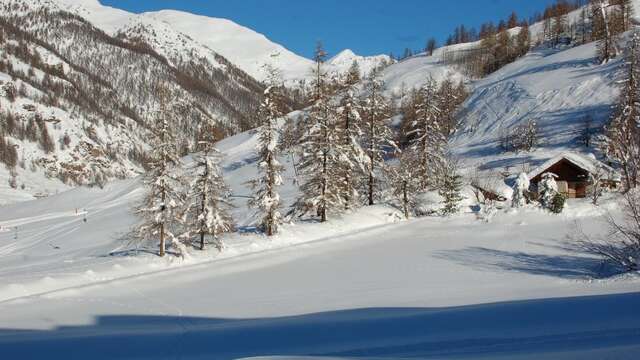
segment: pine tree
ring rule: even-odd
[[[427,190],[430,182],[430,178],[434,171],[434,166],[438,164],[442,159],[444,146],[446,142],[446,139],[442,132],[439,122],[441,111],[438,107],[439,101],[435,81],[430,77],[418,93],[418,98],[415,104],[415,110],[416,118],[412,125],[412,130],[406,134],[412,138],[410,142],[411,150],[415,152],[417,161],[416,165],[417,171],[416,176],[420,179],[420,183],[423,190]]]
[[[179,157],[175,139],[169,125],[168,112],[166,106],[169,90],[161,86],[159,90],[161,99],[160,110],[160,118],[152,129],[153,137],[153,150],[151,155],[152,159],[148,165],[149,169],[144,176],[144,182],[148,190],[136,212],[143,222],[136,229],[137,237],[142,240],[159,241],[159,254],[162,258],[166,253],[167,241],[183,253],[184,248],[179,239],[182,230],[185,195],[184,191],[185,183],[181,167],[182,163]]]
[[[309,116],[306,120],[306,132],[301,142],[300,169],[304,182],[300,188],[301,196],[294,205],[294,211],[301,216],[314,209],[321,222],[327,221],[329,212],[335,211],[344,207],[341,191],[341,182],[339,160],[340,137],[336,125],[335,112],[331,104],[327,91],[328,86],[326,73],[323,66],[326,55],[321,45],[316,48],[314,76],[315,102],[309,111]]]
[[[518,17],[516,13],[517,12],[512,12],[509,18],[507,25],[508,29],[510,29],[514,28],[518,26]]]
[[[540,202],[543,207],[549,209],[553,208],[553,201],[558,193],[558,186],[555,180],[557,176],[551,173],[546,173],[542,175],[540,182],[538,184],[540,196]]]
[[[392,185],[393,194],[401,205],[403,213],[406,219],[409,219],[416,206],[417,202],[416,197],[420,190],[420,184],[415,173],[415,160],[411,152],[403,152],[400,156],[398,164],[388,170]]]
[[[635,188],[640,180],[640,60],[640,34],[636,32],[627,46],[626,61],[626,77],[623,82],[624,86],[621,92],[616,111],[607,129],[605,145],[605,153],[611,158],[620,164],[625,181],[625,185],[627,189]]]
[[[612,31],[609,16],[608,18],[607,5],[603,0],[591,0],[590,10],[592,27],[592,38],[598,41],[597,47],[599,59],[604,63],[605,63],[616,56],[617,52],[615,35]]]
[[[456,164],[455,161],[448,160],[443,166],[438,193],[444,199],[443,202],[444,206],[441,210],[442,215],[449,216],[457,213],[460,209],[460,202],[464,199],[461,194],[462,187],[463,185],[461,176],[457,174]]]
[[[355,59],[352,63],[345,76],[345,80],[344,81],[345,87],[352,87],[356,85],[361,79],[361,70],[359,64]]]
[[[559,12],[553,19],[552,31],[553,37],[554,47],[560,44],[560,40],[567,30],[567,20],[565,15]]]
[[[383,94],[384,84],[379,78],[372,78],[367,83],[365,87],[365,97],[362,103],[362,110],[364,118],[363,125],[363,135],[362,139],[363,147],[367,157],[366,165],[368,204],[375,205],[376,192],[379,192],[379,176],[384,168],[385,160],[385,156],[392,150],[397,149],[397,146],[393,140],[393,135],[389,126],[388,122],[390,115],[390,111],[388,102]]]
[[[525,22],[522,26],[518,34],[516,39],[518,56],[523,56],[527,54],[530,48],[531,38],[530,30],[528,24]]]
[[[278,161],[277,143],[278,139],[277,128],[277,121],[285,115],[281,110],[281,97],[278,92],[277,75],[271,70],[272,79],[264,94],[264,99],[261,104],[258,115],[262,122],[258,139],[258,165],[260,174],[259,178],[252,181],[254,195],[250,202],[250,206],[258,209],[262,218],[260,222],[261,227],[268,237],[276,234],[282,222],[282,217],[280,212],[281,204],[278,188],[283,183],[281,174],[284,168]]]
[[[185,237],[190,238],[194,235],[199,235],[199,249],[204,251],[207,241],[207,237],[211,238],[211,242],[220,252],[225,248],[220,234],[232,231],[234,227],[234,222],[228,210],[232,206],[229,200],[230,191],[224,181],[219,164],[221,155],[215,147],[212,137],[205,135],[198,143],[198,148],[202,152],[194,157],[194,178],[190,185],[186,212],[185,227]]]
[[[428,39],[426,46],[425,51],[428,56],[433,56],[434,52],[437,47],[437,42],[435,38],[432,37]]]
[[[441,124],[442,131],[445,136],[452,135],[457,126],[457,122],[456,113],[460,104],[461,104],[464,99],[466,91],[461,93],[461,89],[459,87],[456,89],[450,79],[444,79],[442,82],[438,90],[438,107],[440,110],[440,117],[439,121]]]
[[[358,190],[358,183],[356,180],[365,170],[365,162],[366,156],[361,146],[362,134],[361,125],[362,121],[361,116],[361,110],[354,95],[357,90],[355,86],[357,82],[347,82],[343,91],[340,107],[338,111],[338,121],[337,128],[340,146],[338,149],[340,152],[338,159],[339,175],[342,180],[341,189],[341,195],[344,200],[345,209],[348,210],[359,204],[360,194]]]

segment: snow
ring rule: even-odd
[[[569,225],[578,219],[591,234],[604,231],[598,217],[607,209],[616,210],[611,201],[599,209],[584,201],[570,201],[567,212],[559,217],[534,208],[499,213],[489,222],[478,221],[472,212],[449,218],[425,218],[402,222],[398,210],[383,206],[369,207],[332,219],[328,224],[302,223],[283,226],[282,233],[271,240],[251,231],[252,214],[240,197],[233,215],[239,220],[240,233],[225,236],[226,252],[194,252],[191,258],[159,258],[142,252],[135,256],[125,256],[132,247],[120,240],[135,222],[130,209],[142,193],[137,179],[110,183],[104,190],[79,188],[40,200],[11,205],[0,209],[3,229],[18,226],[18,240],[13,231],[0,233],[0,330],[0,345],[7,356],[20,354],[25,358],[58,355],[73,345],[75,358],[130,358],[209,357],[229,359],[263,355],[321,355],[386,357],[431,356],[453,358],[467,354],[497,358],[523,354],[584,355],[584,344],[588,341],[592,350],[586,358],[638,349],[637,328],[640,314],[635,309],[640,278],[636,276],[601,281],[601,260],[571,251],[563,238]],[[254,147],[257,133],[249,132],[222,141],[218,146],[225,153],[224,174],[236,195],[247,194],[245,181],[256,175]],[[287,169],[281,195],[288,206],[296,195],[290,161],[281,158]]]
[[[564,159],[585,170],[592,174],[594,174],[601,170],[614,179],[620,177],[615,175],[615,170],[597,160],[593,154],[589,154],[592,156],[584,156],[574,153],[570,153],[563,153],[547,161],[541,165],[530,171],[528,175],[529,179],[532,179],[543,173],[547,169],[561,160]]]
[[[512,173],[527,172],[552,158],[565,153],[589,154],[595,149],[580,147],[578,140],[585,116],[591,116],[595,127],[601,126],[607,122],[613,104],[619,92],[617,83],[620,66],[620,59],[601,66],[595,58],[595,44],[588,44],[568,49],[540,49],[532,51],[522,58],[473,84],[473,92],[463,106],[460,128],[450,143],[455,154],[462,159],[466,166],[478,166],[487,171],[507,171]],[[516,153],[501,151],[499,144],[499,137],[502,131],[512,129],[532,119],[536,121],[542,142],[535,151]]]
[[[639,274],[606,278],[613,271],[599,259],[577,251],[565,237],[577,221],[588,234],[605,234],[607,229],[601,218],[605,213],[620,214],[613,197],[605,195],[600,206],[592,206],[588,200],[569,199],[564,214],[556,215],[535,207],[498,210],[487,220],[467,206],[461,214],[447,218],[428,217],[403,221],[398,209],[383,205],[367,207],[330,219],[329,223],[302,222],[284,225],[281,233],[271,240],[255,232],[254,212],[247,208],[248,180],[257,177],[257,131],[245,132],[216,144],[225,156],[221,167],[234,195],[234,215],[240,231],[225,236],[226,251],[193,252],[189,258],[168,257],[161,259],[125,241],[136,220],[131,210],[143,193],[139,179],[116,181],[101,189],[78,188],[40,199],[0,207],[0,347],[5,358],[233,359],[259,357],[263,359],[430,358],[455,359],[635,359],[640,349]],[[487,173],[510,172],[517,174],[562,154],[586,153],[576,145],[575,135],[584,114],[593,114],[595,122],[604,123],[617,92],[616,83],[619,60],[601,66],[594,61],[595,47],[591,44],[569,49],[537,50],[486,78],[470,84],[472,92],[462,115],[462,128],[453,139],[452,148],[467,168],[478,167]],[[435,79],[460,75],[455,69],[442,65],[436,57],[417,56],[388,67],[382,75],[391,93],[423,84],[430,73]],[[500,128],[512,128],[532,118],[540,125],[545,141],[534,153],[503,153],[496,144]],[[280,195],[286,207],[298,196],[291,156],[278,159],[285,167]],[[192,15],[173,11],[142,15],[158,21],[189,24]],[[245,33],[250,45],[259,35],[225,22],[220,31],[233,28],[241,45]],[[117,30],[130,23],[116,14],[101,25]],[[356,55],[348,51],[331,60],[345,64]],[[214,27],[221,21],[203,18],[200,25]],[[268,46],[251,55],[271,57]],[[73,1],[90,9],[96,1]],[[511,190],[504,183],[493,186],[506,193]],[[246,68],[256,65],[247,59]]]
[[[170,53],[186,54],[192,49],[204,54],[209,59],[212,51],[221,55],[254,78],[261,81],[265,80],[267,75],[264,70],[266,64],[272,65],[281,71],[286,82],[292,85],[311,76],[312,61],[291,51],[269,39],[264,35],[227,19],[203,16],[175,10],[165,10],[135,14],[101,4],[96,0],[57,0],[64,8],[85,18],[95,26],[113,35],[123,32],[128,33],[129,29],[142,25],[151,36],[146,40],[160,53],[166,55]],[[368,73],[382,61],[390,60],[386,54],[368,57],[355,55],[349,50],[345,50],[329,62],[328,71],[342,73],[348,70],[354,60],[359,62],[363,74]]]

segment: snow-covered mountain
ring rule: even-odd
[[[112,9],[99,18],[110,24],[116,24],[120,30],[112,36],[95,27],[83,17],[65,10],[72,8],[79,12],[78,4],[45,0],[1,0],[0,5],[0,31],[4,41],[0,44],[1,64],[0,68],[2,121],[0,125],[5,143],[15,149],[15,163],[0,169],[1,186],[10,196],[0,201],[7,202],[31,197],[39,193],[50,193],[78,184],[84,184],[132,176],[142,170],[150,144],[149,129],[158,117],[159,101],[157,85],[164,84],[171,92],[171,108],[180,114],[174,125],[185,149],[194,144],[196,135],[203,124],[210,123],[219,130],[221,136],[227,136],[252,127],[251,118],[262,96],[262,85],[220,55],[194,42],[186,35],[176,32],[163,23],[148,24],[143,17],[126,22],[129,27],[120,27],[121,12]]]
[[[393,60],[387,55],[362,56],[355,54],[350,48],[342,51],[327,61],[328,66],[331,72],[343,73],[351,67],[355,61],[358,65],[362,75],[368,74],[377,67],[386,64],[392,64]]]
[[[190,43],[190,48],[200,48],[200,51],[213,50],[256,79],[261,80],[265,78],[264,66],[268,64],[278,68],[287,82],[293,84],[300,80],[307,79],[311,76],[312,61],[294,53],[269,39],[264,35],[226,19],[203,16],[175,10],[166,10],[136,14],[102,5],[98,0],[58,0],[69,10],[87,19],[96,26],[113,35],[125,32],[132,28],[145,28],[156,36],[155,45],[160,48],[177,50],[185,43]],[[345,50],[328,61],[329,71],[343,74],[356,60],[360,64],[363,75],[368,73],[375,67],[384,62],[390,62],[389,56],[383,55],[367,57],[355,55],[351,50]]]

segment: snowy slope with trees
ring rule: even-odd
[[[106,183],[103,187],[81,188],[0,208],[0,350],[11,358],[51,357],[157,359],[321,358],[554,359],[635,359],[640,349],[639,272],[640,193],[601,192],[596,199],[564,199],[552,174],[533,168],[566,151],[596,175],[595,158],[578,154],[599,153],[604,124],[611,124],[606,139],[613,164],[639,175],[638,91],[640,76],[640,36],[630,43],[631,55],[614,54],[610,35],[599,34],[598,44],[564,45],[558,42],[560,32],[545,33],[543,41],[532,49],[524,27],[505,29],[477,43],[457,44],[406,59],[364,77],[362,59],[347,51],[329,60],[320,45],[309,71],[307,108],[287,114],[287,92],[277,66],[264,66],[264,82],[250,91],[259,103],[250,115],[256,128],[220,140],[215,121],[178,122],[168,95],[175,91],[193,97],[182,76],[191,72],[179,68],[181,52],[190,52],[205,61],[207,71],[234,71],[233,65],[196,40],[148,14],[119,22],[125,15],[115,10],[100,20],[101,7],[92,1],[82,3],[97,8],[93,16],[120,36],[112,39],[74,16],[65,16],[114,51],[140,51],[158,71],[172,71],[179,83],[155,87],[145,126],[121,128],[104,121],[89,139],[100,145],[101,136],[131,135],[129,142],[140,142],[145,129],[145,175]],[[49,136],[28,136],[30,128],[46,134],[47,122],[34,116],[32,127],[13,127],[8,140],[45,152]],[[505,199],[480,198],[476,182],[482,177],[513,186]],[[1,107],[32,114],[27,90],[12,100],[13,89],[5,86]],[[76,80],[73,61],[33,39],[31,46],[46,48],[65,70],[59,79]],[[450,55],[495,40],[475,61]],[[49,121],[56,132],[78,126],[60,105],[61,122]],[[542,175],[537,196],[530,193],[531,174]],[[194,123],[201,125],[186,140],[179,137]],[[333,77],[335,66],[349,68],[343,76]],[[173,19],[192,15],[161,12]],[[6,150],[3,161],[20,159]],[[132,64],[131,74],[139,73],[142,65]],[[47,8],[54,3],[30,0]],[[15,11],[33,13],[27,6]],[[636,175],[629,189],[640,183]]]
[[[285,225],[281,234],[271,240],[250,231],[225,236],[226,250],[220,254],[214,249],[183,259],[172,257],[160,259],[152,255],[125,256],[130,248],[122,238],[136,221],[130,207],[142,194],[138,180],[110,183],[104,190],[80,188],[43,200],[12,205],[1,210],[5,232],[0,233],[1,302],[0,343],[6,354],[34,358],[73,343],[76,356],[91,355],[98,358],[147,356],[195,358],[208,354],[223,359],[267,355],[414,356],[435,356],[451,358],[480,351],[486,356],[509,358],[523,352],[565,358],[599,358],[601,350],[625,359],[637,349],[637,312],[626,306],[637,302],[635,295],[613,295],[598,297],[573,297],[625,293],[637,290],[638,279],[621,277],[616,281],[592,281],[608,272],[597,258],[572,252],[562,238],[568,225],[578,219],[593,233],[604,231],[597,219],[603,210],[578,201],[560,218],[536,209],[500,215],[490,223],[476,220],[474,213],[450,218],[429,218],[400,222],[397,210],[383,206],[367,208],[335,218],[330,223]],[[246,194],[247,185],[243,180],[257,176],[254,145],[259,141],[256,133],[247,133],[226,140],[218,145],[227,156],[222,169],[235,194]],[[291,204],[297,195],[291,185],[294,174],[286,159],[281,160],[287,169],[281,194],[285,204]],[[246,199],[236,198],[234,216],[240,225],[251,222],[253,211],[246,208]],[[322,346],[312,339],[328,323],[340,330],[338,338],[327,337]],[[259,328],[298,333],[295,347],[287,340],[273,338]],[[387,325],[369,327],[367,341],[362,340],[364,328],[354,328],[356,322],[375,320]],[[584,316],[594,308],[610,308],[610,302],[618,305],[605,316]],[[507,331],[503,326],[487,327],[488,323],[512,322],[516,316],[519,330]],[[236,334],[252,334],[250,347],[231,340]],[[146,340],[159,337],[166,340],[154,345]],[[218,338],[227,340],[199,342],[202,337]],[[319,331],[299,333],[302,325]],[[589,341],[591,351],[585,354],[584,341]],[[39,346],[25,348],[37,338]],[[615,211],[614,203],[606,206]]]

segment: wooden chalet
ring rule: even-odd
[[[529,173],[528,176],[531,182],[532,192],[538,192],[538,185],[544,174],[551,173],[555,176],[559,192],[569,198],[583,198],[587,196],[588,189],[591,185],[590,174],[598,174],[602,175],[601,186],[609,188],[617,188],[620,182],[618,174],[610,167],[591,156],[584,156],[573,153],[564,153],[549,160]]]

